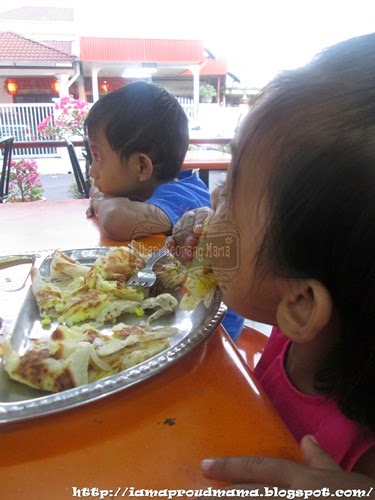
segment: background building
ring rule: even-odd
[[[215,101],[221,104],[224,100],[227,69],[225,61],[215,59],[205,48],[202,40],[188,40],[88,37],[80,36],[73,8],[53,7],[22,7],[0,13],[0,81],[3,91],[0,96],[2,102],[50,102],[56,94],[65,95],[70,94],[89,101],[94,101],[102,94],[119,87],[136,79],[148,79],[165,87],[176,96],[192,99],[196,105],[199,98],[199,86],[203,83],[209,83],[215,86],[217,93]]]
[[[93,103],[103,94],[139,79],[146,79],[164,87],[179,99],[187,114],[191,124],[192,135],[228,136],[236,126],[245,109],[224,112],[223,108],[234,106],[246,107],[252,91],[248,94],[241,89],[237,77],[227,72],[226,60],[216,59],[201,39],[193,39],[94,37],[81,35],[75,9],[62,7],[41,7],[29,6],[10,9],[0,14],[0,136],[10,132],[18,139],[40,138],[36,125],[51,112],[52,103],[56,98],[68,95]],[[200,104],[200,87],[207,84],[212,85],[217,93],[212,98],[212,104]]]

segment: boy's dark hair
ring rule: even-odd
[[[92,107],[85,121],[85,133],[91,137],[99,130],[103,130],[111,148],[119,154],[122,161],[127,160],[131,154],[138,152],[146,154],[151,158],[154,168],[154,175],[161,180],[169,180],[175,178],[181,169],[188,147],[189,142],[188,119],[183,109],[175,97],[162,87],[144,82],[135,82],[102,96]]]
[[[372,396],[375,392],[375,34],[370,34],[343,42],[325,50],[303,68],[282,73],[266,87],[259,102],[247,118],[237,153],[246,162],[245,152],[251,156],[251,148],[261,150],[256,153],[258,158],[265,158],[265,167],[270,172],[266,190],[269,212],[265,236],[258,257],[258,265],[266,264],[271,272],[285,277],[318,279],[330,292],[338,315],[340,338],[338,346],[323,362],[324,369],[316,374],[315,385],[322,392],[334,397],[343,413],[375,432],[375,407]]]

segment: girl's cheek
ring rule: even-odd
[[[225,197],[221,196],[218,201],[217,205],[214,212],[211,217],[211,220],[218,222],[222,220],[228,216],[228,212],[227,201]]]

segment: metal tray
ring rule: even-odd
[[[174,326],[178,328],[178,333],[169,339],[172,347],[141,363],[119,373],[86,385],[53,394],[32,388],[11,380],[0,365],[0,423],[4,424],[39,417],[82,405],[123,390],[148,378],[164,370],[191,351],[211,334],[221,321],[226,311],[226,306],[222,303],[220,291],[218,289],[208,309],[202,302],[192,311],[178,310],[171,315],[159,318],[151,326]],[[38,308],[31,287],[30,277],[27,278],[22,289],[12,292],[0,290],[0,314],[2,321],[0,329],[0,338],[11,335],[13,348],[20,352],[25,349],[30,339],[48,335],[52,332],[56,323],[52,323],[51,328],[47,331],[41,326]],[[64,253],[82,263],[91,265],[96,259],[108,252],[107,246],[87,249],[64,250]],[[41,254],[35,263],[44,278],[49,276],[50,263],[52,259],[52,254]],[[128,315],[124,321],[129,324],[140,321]]]

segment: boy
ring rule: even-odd
[[[85,130],[88,137],[93,160],[89,175],[95,180],[90,192],[91,202],[87,213],[89,217],[96,216],[102,231],[112,239],[122,241],[158,233],[170,233],[173,225],[187,210],[210,205],[209,191],[198,175],[190,170],[181,171],[189,142],[188,121],[185,113],[175,97],[161,87],[143,82],[135,82],[103,96],[93,105],[85,122]]]
[[[91,200],[87,213],[88,217],[96,216],[102,231],[112,239],[120,241],[129,240],[157,233],[170,233],[174,224],[180,219],[185,212],[197,208],[210,206],[210,195],[206,186],[192,170],[180,171],[189,145],[188,120],[185,113],[175,97],[161,87],[143,82],[135,82],[105,95],[93,105],[85,122],[85,130],[88,137],[93,160],[89,175],[95,180],[90,192]],[[223,324],[234,341],[238,338],[243,326],[244,320],[229,310]]]

